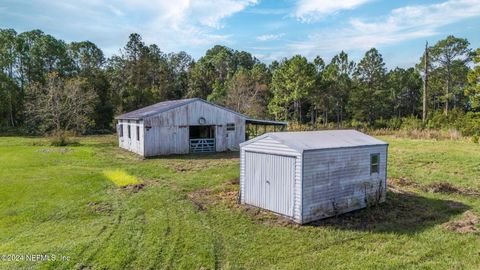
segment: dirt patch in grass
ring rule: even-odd
[[[68,148],[45,148],[37,150],[37,152],[46,153],[66,153],[73,152],[73,150]]]
[[[144,181],[143,183],[131,184],[129,184],[125,186],[121,187],[122,190],[133,193],[137,193],[141,191],[146,187],[146,183]]]
[[[87,205],[93,212],[98,213],[110,213],[113,211],[113,207],[110,203],[104,202],[89,202]]]
[[[211,190],[209,189],[201,189],[187,194],[188,199],[195,205],[197,209],[201,211],[205,211],[207,208],[207,197],[211,196]]]
[[[256,223],[274,226],[299,226],[289,219],[266,210],[256,207],[240,204],[239,197],[239,179],[235,178],[227,181],[219,187],[214,189],[203,189],[191,192],[187,195],[188,199],[194,204],[199,211],[205,211],[215,205],[221,204],[226,206],[234,211],[247,215],[250,219]]]
[[[467,233],[480,233],[480,228],[479,230],[478,225],[480,222],[479,217],[472,212],[470,211],[466,211],[462,216],[462,218],[458,220],[452,221],[445,224],[444,227],[448,230],[464,234]]]
[[[436,182],[429,184],[425,185],[417,183],[409,179],[405,178],[388,178],[388,185],[394,189],[398,187],[405,188],[409,188],[418,189],[427,192],[435,193],[456,194],[470,196],[480,196],[480,191],[474,189],[461,187],[456,186],[447,182]]]

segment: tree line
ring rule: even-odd
[[[161,101],[194,97],[203,98],[253,117],[289,121],[316,127],[349,127],[398,128],[413,121],[417,125],[422,116],[422,92],[424,73],[428,70],[428,89],[426,103],[429,113],[423,126],[440,127],[455,125],[462,130],[467,125],[480,125],[480,49],[473,51],[467,39],[449,36],[426,49],[428,53],[421,56],[416,66],[388,70],[380,52],[374,48],[367,51],[362,59],[356,63],[350,59],[348,54],[342,51],[327,62],[318,55],[312,62],[300,54],[267,64],[260,61],[250,53],[217,45],[206,51],[205,55],[196,60],[185,52],[165,53],[156,44],[146,44],[139,34],[131,34],[127,43],[117,54],[107,58],[99,47],[88,41],[67,43],[39,30],[18,33],[12,29],[0,29],[0,123],[3,128],[20,128],[33,133],[45,133],[61,130],[72,130],[79,133],[111,131],[114,126],[113,116]],[[469,128],[469,133],[479,133],[478,128]]]

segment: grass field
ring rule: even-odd
[[[50,254],[50,261],[31,262],[6,256],[0,261],[0,269],[36,268],[45,269],[228,269],[232,268],[257,269],[368,269],[480,269],[480,234],[477,222],[480,215],[480,146],[465,141],[435,141],[400,139],[392,137],[381,137],[390,143],[388,171],[391,185],[385,204],[305,226],[292,225],[263,212],[238,206],[235,202],[238,174],[238,153],[197,156],[181,156],[143,160],[135,155],[117,148],[113,136],[82,138],[78,147],[52,147],[42,138],[0,137],[0,255]]]

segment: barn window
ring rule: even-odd
[[[130,140],[131,136],[131,128],[129,124],[127,127],[127,132],[128,130],[127,134],[128,132],[128,137]]]
[[[119,127],[119,136],[122,137],[123,137],[123,124],[120,124]]]
[[[140,129],[138,125],[136,128],[137,141],[141,140],[140,139]]]
[[[379,173],[379,166],[380,156],[377,152],[376,154],[371,154],[370,165],[370,174]]]
[[[227,123],[227,131],[234,131],[235,129],[235,123]]]

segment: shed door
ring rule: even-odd
[[[295,157],[282,156],[262,153],[246,152],[245,155],[245,203],[267,209],[274,212],[288,216],[293,216],[293,193],[295,170]]]

